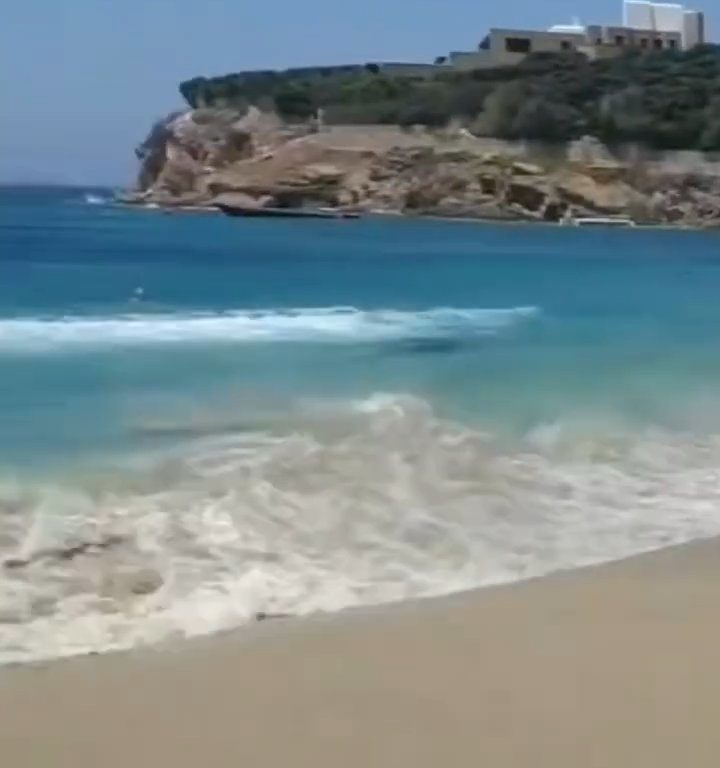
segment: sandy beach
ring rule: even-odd
[[[28,667],[5,668],[0,676],[0,738],[2,764],[15,767],[238,766],[388,767],[473,766],[553,768],[716,766],[720,755],[718,646],[720,583],[720,542],[713,540],[673,548],[620,562],[455,596],[313,619],[267,621],[250,630],[152,649]]]

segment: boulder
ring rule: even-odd
[[[335,184],[346,174],[343,169],[329,163],[315,163],[303,167],[300,171],[300,177],[310,184]]]
[[[234,191],[232,192],[224,192],[211,199],[210,205],[225,205],[234,206],[242,208],[255,208],[272,207],[276,201],[271,195],[253,196],[242,192]]]
[[[511,169],[513,173],[518,175],[539,176],[544,173],[544,169],[539,165],[527,162],[519,161],[514,161],[512,164]]]
[[[645,201],[645,196],[635,190],[629,185],[623,182],[601,183],[589,176],[576,172],[563,175],[555,180],[555,186],[559,196],[566,203],[599,213],[610,215],[623,213],[632,205],[641,200]]]

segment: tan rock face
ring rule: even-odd
[[[342,179],[345,174],[344,170],[338,166],[327,163],[316,163],[305,166],[301,170],[301,176],[310,183],[335,183]]]
[[[570,204],[577,205],[585,209],[607,214],[619,214],[626,210],[639,199],[642,195],[626,183],[619,181],[604,183],[599,182],[591,176],[576,172],[562,175],[556,182],[556,187],[561,197]]]
[[[692,173],[661,174],[649,165],[627,167],[591,136],[569,145],[565,160],[550,162],[546,156],[523,154],[516,146],[503,149],[497,141],[489,152],[487,142],[464,132],[401,131],[390,126],[330,127],[318,134],[312,126],[287,126],[274,116],[252,108],[245,115],[229,110],[202,109],[174,115],[156,124],[137,152],[141,165],[135,197],[130,201],[203,205],[232,201],[239,205],[329,205],[371,210],[485,218],[518,218],[557,221],[568,215],[630,215],[644,222],[705,223],[720,220],[720,169],[713,176],[694,169]]]

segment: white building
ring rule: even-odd
[[[654,28],[654,16],[652,3],[641,0],[625,0],[623,7],[623,25],[628,28],[645,29],[649,30]]]
[[[687,50],[705,42],[705,23],[703,13],[687,9],[681,4],[652,2],[648,0],[623,0],[623,24],[618,26],[593,24],[584,26],[578,19],[568,24],[553,25],[547,30],[536,30],[491,28],[475,51],[455,51],[442,58],[443,65],[458,69],[471,70],[516,65],[530,54],[578,52],[591,60],[603,59],[621,55],[630,50],[645,52],[672,50]]]
[[[703,12],[686,10],[684,13],[683,26],[683,47],[687,49],[706,42],[705,31],[705,18]]]
[[[669,3],[656,3],[645,0],[624,0],[624,26],[630,29],[647,30],[655,32],[676,33],[681,36],[682,48],[686,50],[705,42],[704,17],[702,12],[690,10],[679,4]]]

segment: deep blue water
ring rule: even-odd
[[[649,230],[581,230],[539,226],[501,226],[409,220],[319,221],[239,221],[212,215],[172,215],[85,204],[80,190],[5,190],[0,195],[0,362],[4,392],[0,406],[0,462],[19,465],[71,459],[74,454],[127,448],[136,437],[129,426],[153,414],[170,418],[210,399],[234,409],[240,422],[258,400],[309,397],[366,397],[375,392],[407,392],[431,399],[441,411],[521,430],[583,408],[662,422],[683,417],[685,404],[693,397],[713,396],[720,369],[717,355],[720,324],[720,239],[716,234]],[[401,311],[407,328],[377,339],[364,338],[362,324],[330,343],[300,315],[292,341],[276,340],[272,317],[287,310],[342,308]],[[501,318],[498,329],[484,316],[466,320],[443,316],[414,324],[413,315],[438,309],[481,310],[536,308],[535,315]],[[248,339],[228,314],[260,309],[269,313],[266,343]],[[192,337],[183,342],[183,324],[201,313],[227,318],[227,324],[204,342]],[[177,338],[163,344],[152,324],[154,318],[177,324]],[[149,321],[129,341],[118,326],[129,315]],[[84,318],[95,319],[93,328],[78,328],[71,342],[61,327]],[[30,329],[17,320],[35,321]]]
[[[116,648],[242,625],[258,611],[301,613],[433,594],[525,577],[720,533],[720,235],[707,232],[586,229],[372,218],[356,221],[246,221],[205,214],[168,214],[87,203],[83,190],[0,190],[0,562],[16,563],[0,577],[0,663]]]

